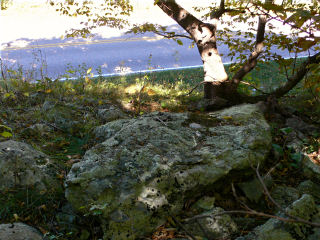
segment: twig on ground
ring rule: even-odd
[[[167,127],[168,126],[164,121],[159,118],[159,117],[156,116],[154,117],[164,125]]]
[[[58,127],[54,124],[50,123],[46,121],[43,121],[41,122],[52,127],[55,129],[65,133],[68,132]]]
[[[182,224],[172,215],[169,216],[172,217],[172,218],[181,229],[193,240],[198,240],[182,225],[184,224]]]
[[[253,211],[255,210],[253,210],[246,205],[243,201],[242,202],[238,196],[237,196],[235,188],[233,183],[231,184],[233,195],[237,201],[241,204],[243,208],[250,212]]]

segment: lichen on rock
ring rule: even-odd
[[[102,142],[87,151],[81,162],[74,164],[66,179],[66,196],[73,207],[84,214],[92,214],[92,206],[99,210],[99,214],[105,233],[105,239],[133,239],[151,232],[155,227],[164,222],[168,214],[179,214],[182,210],[186,199],[195,199],[210,189],[214,183],[231,172],[245,170],[258,163],[264,161],[271,147],[271,135],[269,127],[260,111],[256,105],[247,104],[205,115],[196,119],[187,113],[152,113],[134,119],[118,120],[106,124],[103,132],[101,126],[98,135],[105,131],[106,135]]]
[[[41,152],[36,150],[28,144],[11,140],[0,142],[0,191],[11,189],[17,187],[34,188],[38,191],[44,191],[53,188],[60,188],[59,182],[57,181],[55,167],[47,155]]]

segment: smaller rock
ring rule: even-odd
[[[130,120],[125,119],[121,119],[115,122],[109,122],[103,125],[99,126],[94,129],[93,133],[97,142],[101,142],[104,141],[113,136],[123,128],[124,126],[128,125],[129,121]]]
[[[66,104],[62,102],[57,102],[49,100],[48,100],[44,102],[44,103],[41,110],[43,115],[44,120],[54,124],[54,125],[67,132],[75,132],[79,126],[80,122],[76,119],[81,119],[79,109],[75,106]]]
[[[308,134],[312,133],[313,132],[319,131],[320,130],[316,127],[312,125],[310,125],[305,122],[301,119],[297,117],[291,117],[293,118],[288,118],[286,121],[286,125],[291,128],[295,129],[303,133]]]
[[[259,226],[246,236],[237,238],[236,240],[286,240],[307,239],[308,234],[312,233],[316,229],[308,225],[304,224],[292,223],[287,223],[273,218],[268,220],[265,224]],[[285,210],[291,215],[310,221],[315,221],[315,216],[319,216],[319,208],[315,204],[313,199],[311,195],[305,194],[302,197],[295,201],[288,207]],[[283,213],[278,213],[279,216],[284,217]]]
[[[35,124],[23,130],[21,133],[24,136],[29,136],[27,137],[34,136],[32,137],[43,136],[48,135],[53,132],[53,128],[48,126],[49,125],[43,124]]]
[[[296,240],[291,234],[284,229],[278,227],[281,226],[278,221],[274,219],[269,219],[264,225],[260,226],[256,229],[258,232],[258,234],[253,238],[248,238],[246,239],[259,240]]]
[[[10,189],[16,187],[26,187],[30,188],[35,187],[35,189],[39,191],[51,189],[60,187],[60,185],[56,178],[56,170],[54,166],[51,162],[48,156],[43,153],[36,150],[31,146],[25,143],[9,140],[10,141],[0,142],[0,190],[5,190]]]
[[[42,234],[34,228],[23,223],[15,223],[11,224],[0,224],[0,240],[42,240],[43,238]]]
[[[307,240],[319,240],[320,238],[320,228],[316,228],[313,230],[313,234],[309,235]]]
[[[209,99],[203,99],[199,101],[196,107],[196,109],[201,110],[199,111],[207,110],[212,111],[221,109],[227,106],[228,105],[228,101],[222,98],[218,97],[216,97],[216,98],[212,100],[213,99],[207,100]]]
[[[193,207],[194,208],[199,211],[200,210],[201,212],[206,211],[212,210],[214,207],[215,198],[213,197],[206,196],[204,197],[203,197],[196,202]]]
[[[198,220],[198,224],[196,221],[191,223],[185,224],[185,227],[195,236],[207,236],[211,239],[216,239],[227,238],[233,235],[238,232],[238,230],[237,226],[234,221],[233,221],[229,215],[227,215],[213,216],[216,214],[224,211],[222,208],[216,207],[210,211],[205,212],[200,215],[208,215],[213,217],[202,218]],[[199,225],[200,223],[201,227]]]
[[[272,197],[280,206],[285,207],[286,207],[295,201],[299,199],[300,195],[299,190],[298,190],[295,188],[282,185],[284,186],[276,186],[273,190],[272,188],[271,195]]]
[[[315,200],[315,202],[319,204],[320,202],[320,188],[319,184],[317,184],[311,181],[311,180],[307,180],[299,184],[299,186],[297,188],[301,195],[304,194],[309,194],[313,196]]]
[[[302,160],[302,171],[304,175],[304,176],[313,181],[317,183],[320,183],[320,165],[316,164],[313,162],[311,160],[306,154]]]
[[[60,210],[56,215],[56,220],[60,230],[68,232],[72,232],[73,236],[77,235],[77,234],[86,229],[80,229],[82,228],[78,225],[78,216],[74,213],[72,208],[70,204],[68,202],[67,204],[62,206]]]
[[[80,240],[85,240],[89,239],[90,235],[90,233],[85,229],[84,229],[81,231]]]
[[[300,152],[303,150],[305,142],[305,139],[307,139],[307,137],[303,135],[300,131],[296,130],[294,130],[292,131],[286,135],[286,145],[288,149],[291,149],[295,151],[296,152]]]
[[[247,182],[240,183],[239,186],[249,200],[253,202],[258,203],[261,197],[263,196],[264,192],[263,188],[260,182],[256,177],[255,179]],[[271,176],[268,176],[264,177],[264,182],[267,188],[269,188],[272,184],[272,180]]]
[[[319,215],[319,210],[315,204],[314,200],[312,196],[307,194],[303,194],[301,198],[292,203],[292,205],[285,209],[288,214],[294,216],[307,220],[312,222],[314,217],[318,215]],[[300,224],[294,223],[296,224],[285,224],[285,229],[289,232],[296,236],[298,236],[298,239],[305,239],[312,228],[310,225],[304,224]]]
[[[103,109],[99,109],[98,112],[98,116],[102,121],[107,122],[113,121],[119,119],[126,118],[127,116],[124,112],[114,106],[110,106],[109,108]]]

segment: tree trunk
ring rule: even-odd
[[[157,4],[166,14],[172,18],[182,27],[187,31],[194,40],[196,44],[203,62],[204,72],[204,98],[212,102],[212,104],[218,103],[219,107],[229,106],[230,100],[234,100],[234,96],[236,93],[236,89],[232,87],[232,82],[229,80],[217,48],[216,39],[216,26],[212,24],[204,23],[195,17],[179,5],[173,0],[159,0]]]

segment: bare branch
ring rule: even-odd
[[[170,32],[166,32],[154,31],[152,31],[156,34],[168,39],[177,38],[179,37],[180,39],[180,37],[185,38],[192,40],[193,40],[193,38],[189,36],[181,34],[173,34]]]
[[[210,215],[197,215],[191,218],[186,219],[182,222],[187,223],[189,223],[194,221],[198,219],[208,218],[212,218],[223,215],[230,214],[238,214],[253,215],[268,218],[272,218],[277,219],[284,222],[295,223],[301,223],[303,222],[299,222],[293,219],[285,218],[274,215],[269,214],[253,210],[249,211],[241,210],[233,210],[229,211],[224,211]],[[316,227],[320,227],[320,224],[309,222],[311,224],[308,224]]]

